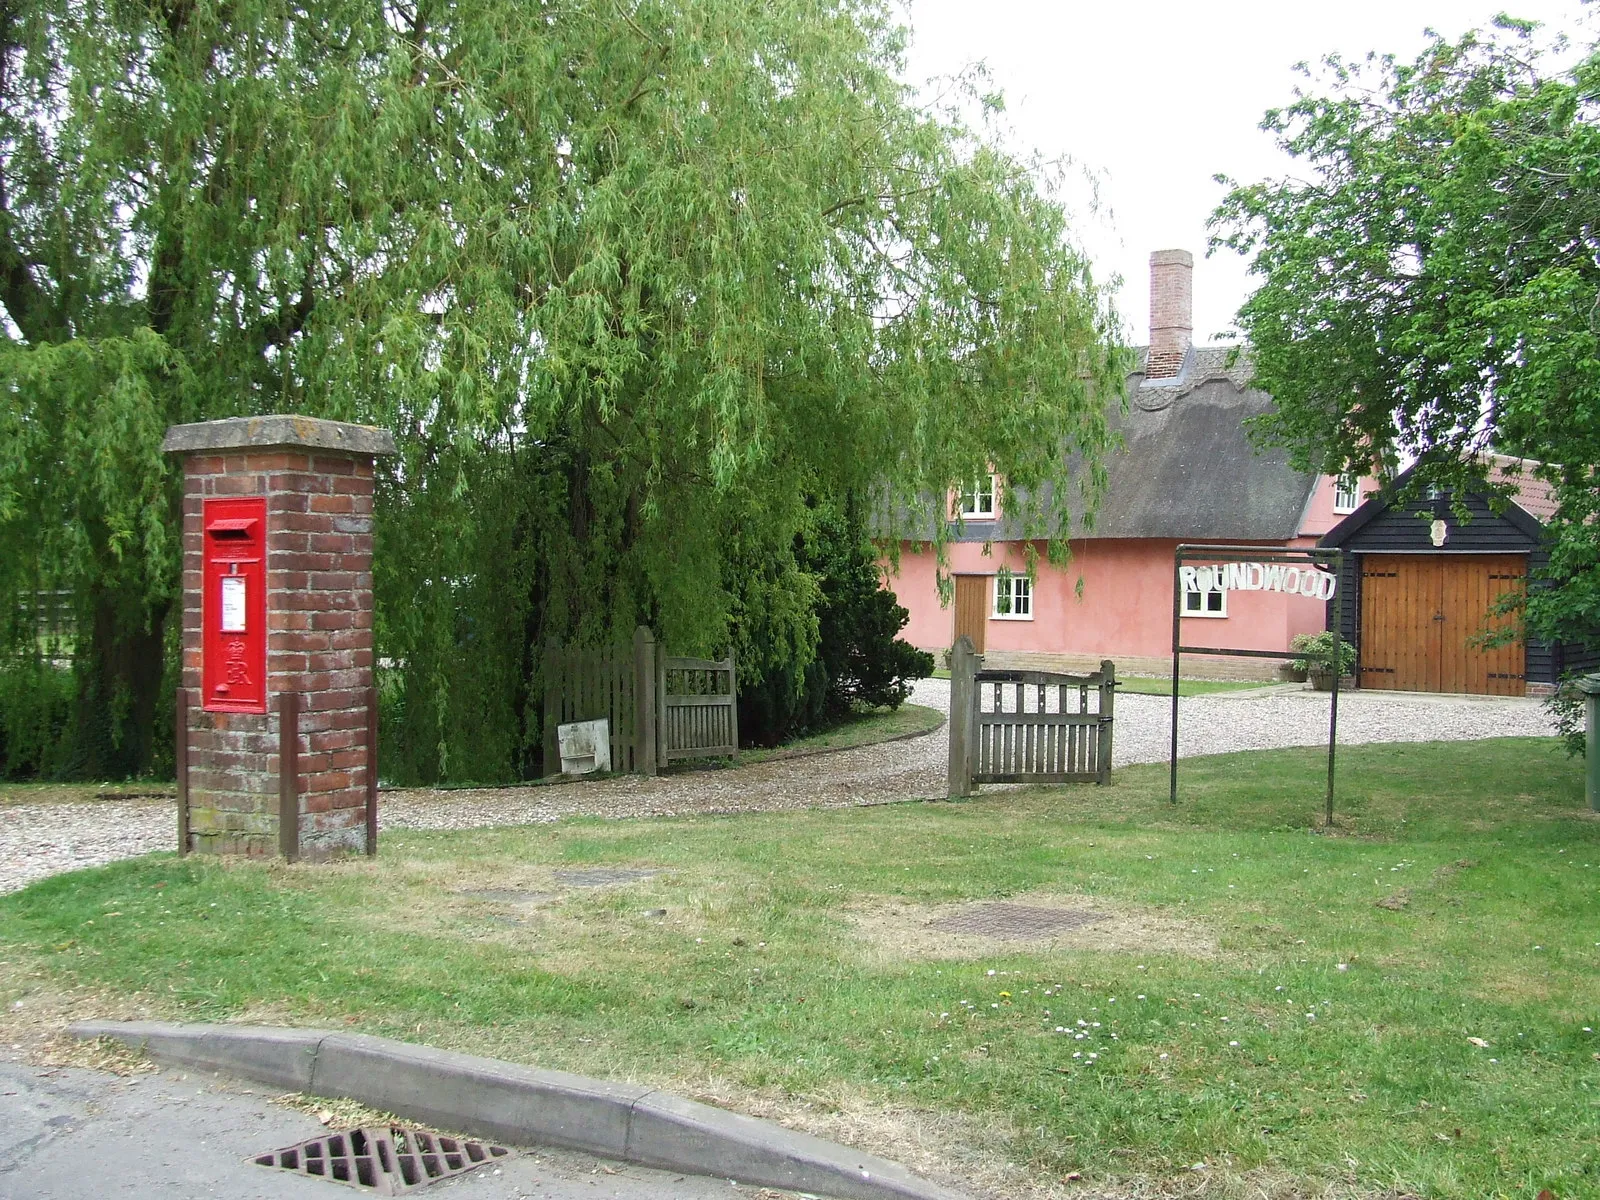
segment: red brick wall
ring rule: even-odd
[[[373,468],[370,458],[307,450],[241,450],[188,455],[185,465],[184,542],[183,686],[190,691],[189,791],[191,846],[200,851],[270,855],[278,850],[279,697],[287,691],[301,694],[298,786],[301,854],[313,858],[365,847],[367,692],[372,680],[373,656],[371,591]],[[267,503],[268,714],[210,713],[201,708],[201,640],[202,501],[213,496],[265,496]]]

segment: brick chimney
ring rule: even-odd
[[[1191,344],[1193,331],[1192,302],[1193,257],[1188,251],[1176,249],[1154,251],[1150,258],[1150,339],[1145,375],[1146,380],[1174,378],[1180,373],[1184,358]]]

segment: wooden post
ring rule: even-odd
[[[729,709],[729,720],[731,732],[731,742],[734,748],[732,758],[733,762],[737,764],[739,760],[738,748],[739,744],[737,706],[737,684],[736,657],[734,651],[730,648],[728,657],[729,683],[731,702]]]
[[[298,792],[299,752],[298,722],[300,697],[298,693],[286,692],[279,696],[280,721],[279,782],[279,849],[288,862],[296,862],[299,854],[299,796]]]
[[[366,854],[370,857],[376,855],[378,844],[378,725],[379,717],[378,690],[374,687],[367,690],[366,767]]]
[[[658,650],[654,636],[648,628],[642,625],[636,628],[633,642],[634,652],[635,739],[634,758],[638,771],[648,776],[655,776],[658,772],[656,697],[656,670],[655,663]]]
[[[668,760],[669,742],[667,724],[668,718],[666,657],[664,647],[658,646],[655,661],[655,679],[657,734],[656,739],[658,769],[666,766]]]
[[[976,657],[971,639],[963,634],[956,642],[951,654],[951,689],[949,719],[948,794],[951,798],[973,795],[971,761],[971,738],[975,689]]]
[[[1100,709],[1097,785],[1108,785],[1111,778],[1116,677],[1113,660],[1101,660],[1101,679],[1099,703]]]
[[[559,647],[552,643],[546,645],[542,658],[543,689],[544,693],[542,743],[545,776],[549,777],[561,774],[557,727],[559,720],[562,692],[566,685],[563,656]]]
[[[189,739],[188,735],[189,715],[189,697],[187,689],[180,686],[176,693],[175,738],[175,762],[177,805],[177,828],[178,852],[182,855],[187,855],[190,851],[189,769]]]
[[[1576,686],[1584,696],[1586,712],[1586,796],[1589,808],[1600,813],[1600,674],[1591,674],[1579,679]]]

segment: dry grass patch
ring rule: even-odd
[[[1036,892],[1009,898],[1009,904],[1056,911],[1083,923],[1034,938],[998,937],[948,931],[937,926],[970,913],[984,902],[919,905],[870,897],[852,904],[847,912],[850,925],[874,964],[920,959],[958,960],[977,959],[999,953],[1074,951],[1170,953],[1208,960],[1220,953],[1216,935],[1200,923],[1127,901],[1051,892]]]

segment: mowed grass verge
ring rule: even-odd
[[[7,1005],[45,987],[120,991],[151,1015],[341,1026],[579,1071],[690,1088],[815,1125],[817,1114],[867,1115],[856,1141],[891,1155],[914,1114],[942,1113],[951,1161],[1001,1160],[1040,1189],[1079,1173],[1092,1183],[1189,1178],[1293,1180],[1275,1195],[1315,1195],[1322,1184],[1358,1194],[1469,1198],[1600,1195],[1600,822],[1583,808],[1580,765],[1549,740],[1355,747],[1340,753],[1339,828],[1317,831],[1324,758],[1314,749],[1187,760],[1182,804],[1169,808],[1162,765],[1119,770],[1114,786],[987,794],[973,801],[736,817],[599,822],[385,838],[380,860],[316,867],[153,857],[44,881],[0,903],[0,996]],[[1007,899],[1088,906],[1107,919],[1049,945],[943,938],[926,923],[959,903]],[[599,865],[659,868],[661,875],[614,889],[563,888],[554,871]]]

